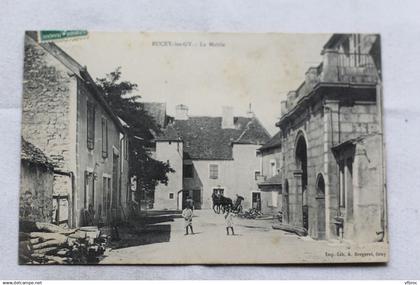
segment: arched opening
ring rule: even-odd
[[[287,178],[284,183],[283,199],[282,220],[283,223],[289,223],[289,184]]]
[[[326,225],[325,204],[325,184],[324,179],[322,174],[319,174],[317,178],[316,186],[316,190],[317,212],[317,238],[320,239],[325,239],[326,235]]]
[[[296,146],[296,153],[295,151],[296,163],[297,169],[302,171],[302,174],[300,184],[302,188],[302,219],[303,227],[308,230],[308,191],[307,187],[308,183],[307,182],[308,178],[307,171],[307,144],[304,136],[302,132],[299,132],[297,137]]]

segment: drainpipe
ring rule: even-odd
[[[119,185],[119,203],[123,214],[125,219],[126,219],[126,217],[123,205],[121,201],[122,195],[121,196],[122,188],[122,184],[123,166],[123,162],[125,158],[125,152],[127,151],[125,148],[123,149],[123,141],[127,136],[124,132],[122,138],[120,138],[120,150],[122,150],[121,152],[120,161],[120,166]],[[126,202],[127,204],[127,201]]]
[[[53,170],[54,173],[60,175],[62,175],[70,177],[71,181],[71,195],[70,197],[71,201],[71,205],[69,208],[69,213],[68,213],[70,221],[69,222],[69,226],[71,227],[75,227],[75,223],[74,210],[76,206],[74,196],[75,198],[75,177],[74,172],[70,171],[66,172],[58,170]]]

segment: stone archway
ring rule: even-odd
[[[325,182],[322,174],[318,174],[316,185],[316,190],[317,212],[317,229],[316,236],[317,234],[317,239],[325,239],[326,235],[326,224],[325,203]]]
[[[296,181],[301,188],[300,190],[302,195],[301,199],[302,213],[302,224],[304,228],[308,230],[309,226],[309,219],[308,214],[309,216],[308,205],[308,175],[307,170],[308,166],[307,153],[307,145],[306,140],[302,131],[300,131],[296,137],[295,152],[295,157],[297,169],[299,171],[301,171],[300,181]]]

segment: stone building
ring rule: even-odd
[[[245,208],[253,206],[260,206],[261,194],[257,186],[255,177],[260,171],[260,159],[257,155],[257,150],[270,139],[269,134],[254,115],[250,114],[246,117],[234,117],[232,107],[224,107],[221,117],[188,116],[188,107],[184,105],[177,105],[176,114],[172,123],[167,126],[156,140],[156,159],[167,162],[176,172],[168,174],[169,181],[168,185],[158,185],[155,192],[155,209],[180,209],[184,206],[187,195],[192,198],[197,209],[212,208],[212,193],[217,192],[221,193],[225,196],[235,199],[237,193],[245,198],[243,204]]]
[[[281,140],[282,138],[280,130],[265,144],[259,148],[258,153],[261,160],[261,172],[257,174],[256,178],[258,182],[258,186],[261,191],[261,211],[265,214],[273,214],[275,215],[282,210],[283,203],[282,186],[283,181],[282,174],[283,156],[281,150]]]
[[[21,176],[20,199],[20,209],[19,220],[24,221],[53,222],[53,184],[54,176],[52,163],[42,151],[24,139],[22,139],[21,146]]]
[[[342,34],[334,34],[325,45],[322,52],[323,59],[320,65],[308,69],[304,82],[297,89],[288,93],[286,101],[281,102],[282,112],[280,120],[275,124],[281,129],[282,139],[282,150],[284,157],[283,174],[283,192],[285,197],[283,207],[286,212],[285,223],[306,228],[312,238],[329,239],[339,238],[369,242],[382,240],[386,226],[385,218],[383,158],[381,96],[380,40],[378,35]]]
[[[51,160],[54,167],[54,195],[68,198],[68,222],[70,226],[79,226],[84,224],[86,211],[91,204],[95,210],[95,223],[107,223],[114,219],[122,218],[126,213],[129,197],[128,176],[127,135],[123,124],[106,103],[86,69],[53,43],[39,43],[28,33],[25,37],[24,80],[23,95],[22,134],[24,139],[40,148]]]

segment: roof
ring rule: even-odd
[[[164,129],[163,129],[161,134],[156,138],[156,141],[181,141],[181,139],[177,131],[174,127],[173,125],[169,125]]]
[[[258,186],[266,186],[277,185],[281,185],[282,183],[282,177],[280,173],[276,175],[271,177],[268,179],[262,182],[258,183]]]
[[[193,116],[185,120],[176,120],[163,131],[156,141],[174,140],[181,139],[184,143],[184,158],[199,160],[233,160],[232,148],[232,144],[248,144],[261,145],[267,142],[270,138],[269,134],[256,118],[238,117],[234,117],[234,128],[222,129],[222,117]]]
[[[105,99],[103,95],[99,90],[95,82],[87,71],[87,68],[81,65],[63,50],[53,42],[38,43],[36,39],[33,38],[33,34],[26,32],[27,40],[35,42],[53,56],[59,61],[70,71],[85,83],[92,94],[108,114],[111,118],[120,131],[124,132],[125,130],[119,119],[108,104]]]
[[[141,102],[144,111],[148,113],[148,115],[152,117],[157,125],[161,127],[165,127],[166,117],[166,103],[152,102]]]
[[[352,34],[342,34],[336,33],[338,34],[333,34],[325,44],[324,43],[323,49],[334,48],[337,44],[337,43],[346,38],[350,36]]]
[[[267,150],[274,148],[281,147],[281,131],[279,131],[266,143],[258,150],[262,151]]]
[[[21,146],[21,160],[23,160],[31,162],[36,164],[43,165],[49,168],[53,168],[53,165],[49,158],[38,148],[29,142],[27,141],[22,137]]]
[[[377,132],[373,132],[373,133],[366,134],[357,136],[357,137],[350,139],[347,140],[340,143],[336,144],[331,147],[331,149],[333,152],[337,152],[341,150],[345,149],[349,147],[354,146],[361,143],[362,142],[367,138],[377,136],[378,134]]]

